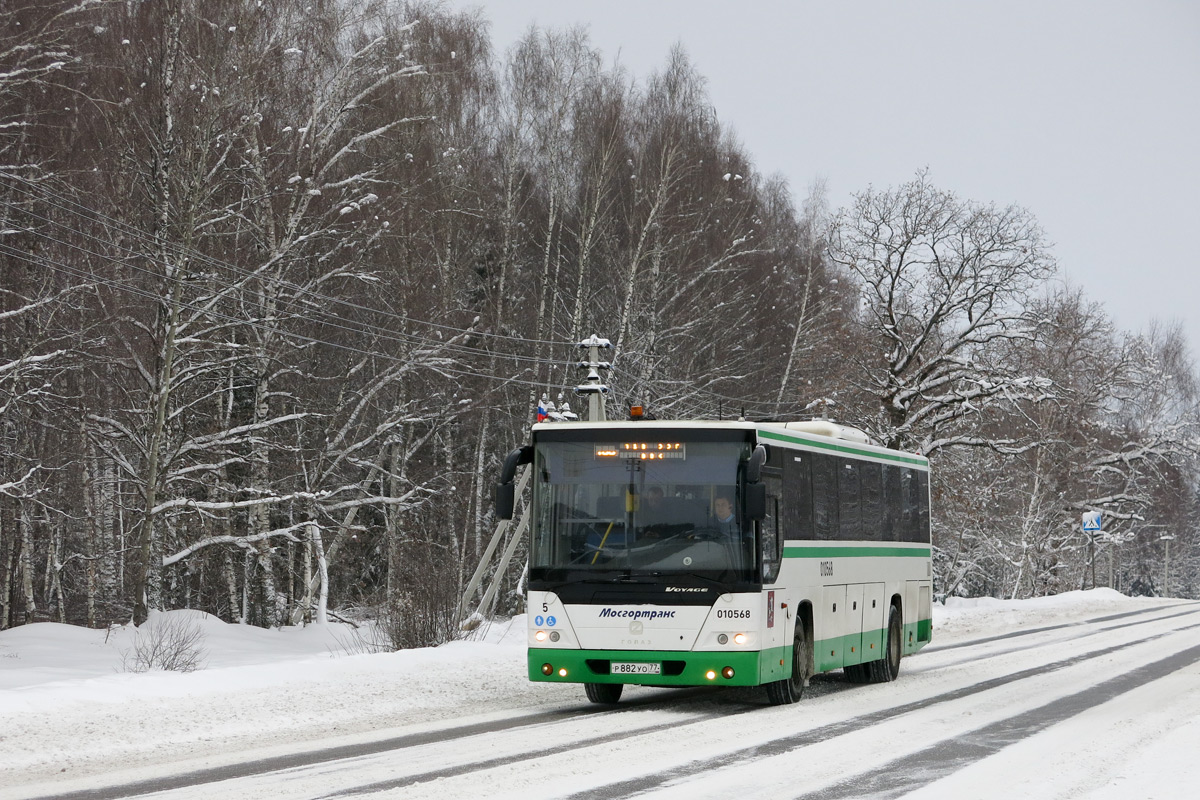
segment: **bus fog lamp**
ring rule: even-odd
[[[566,677],[568,673],[567,669],[565,668],[560,668],[558,671],[558,675],[561,677]]]
[[[706,678],[709,680],[715,680],[717,675],[716,671],[712,670],[708,670],[706,673]]]
[[[735,644],[740,645],[744,645],[747,641],[747,635],[743,633],[739,633],[734,635],[734,640]]]
[[[725,666],[721,672],[722,676],[726,679],[732,679],[735,673],[733,668],[729,666]]]

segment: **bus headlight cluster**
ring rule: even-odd
[[[542,643],[548,639],[552,642],[558,642],[561,638],[559,631],[552,631],[547,634],[547,632],[542,630],[537,630],[534,635],[535,640]]]
[[[743,633],[735,633],[732,638],[735,645],[743,645],[747,643],[749,637]],[[728,634],[722,633],[717,636],[717,642],[721,645],[725,645],[729,643],[730,637]]]

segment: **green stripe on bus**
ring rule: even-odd
[[[877,547],[865,546],[854,547],[848,546],[829,546],[825,547],[785,547],[783,551],[783,558],[821,558],[844,557],[910,557],[931,558],[931,549],[927,547],[904,548],[900,547],[881,546]]]
[[[814,661],[816,673],[827,672],[847,666],[879,660],[886,657],[887,629],[883,628],[818,640],[814,644]],[[902,631],[902,656],[912,655],[929,643],[932,635],[932,619],[924,619],[914,623],[904,624]]]
[[[836,444],[797,437],[766,430],[758,430],[761,437],[799,444],[819,449],[841,452],[883,460],[916,465],[923,467],[928,467],[928,460],[924,458],[898,455],[863,450],[841,444]]]

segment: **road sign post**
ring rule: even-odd
[[[1101,512],[1092,511],[1082,514],[1082,530],[1088,538],[1090,570],[1092,574],[1092,584],[1094,589],[1096,584],[1095,573],[1095,543],[1102,530],[1102,516]],[[1086,569],[1083,581],[1086,582]],[[1085,584],[1081,582],[1081,590]]]

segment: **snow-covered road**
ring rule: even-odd
[[[488,640],[395,654],[273,660],[219,667],[188,675],[116,675],[81,677],[4,689],[7,662],[21,661],[18,630],[0,634],[0,797],[123,797],[150,792],[169,798],[296,798],[373,796],[405,798],[606,798],[648,795],[664,798],[818,798],[903,797],[938,798],[1173,798],[1200,776],[1200,602],[1126,598],[1104,590],[1031,601],[968,601],[935,610],[935,643],[902,663],[900,679],[889,685],[851,685],[838,673],[817,677],[797,706],[770,707],[759,691],[630,689],[616,710],[588,705],[579,687],[524,682],[520,618],[507,633],[497,627]],[[212,621],[211,641],[225,633]]]

